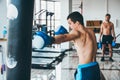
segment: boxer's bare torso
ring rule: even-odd
[[[93,32],[92,31],[85,28],[83,32],[83,33],[79,31],[80,34],[79,37],[73,40],[75,47],[76,48],[79,59],[79,64],[85,64],[90,62],[94,62],[95,60],[97,49],[97,45],[95,36]]]
[[[80,24],[76,25],[78,23],[74,23],[69,19],[68,18],[68,22],[71,29],[72,29],[69,34],[67,34],[55,36],[55,43],[59,43],[68,41],[72,41],[74,44],[75,48],[76,48],[79,59],[79,64],[86,64],[92,62],[96,61],[95,60],[97,50],[97,46],[96,39],[95,35],[93,31],[88,29],[81,25]]]
[[[101,24],[102,34],[105,35],[112,35],[112,31],[113,27],[114,27],[112,22],[104,22]]]

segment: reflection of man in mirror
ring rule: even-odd
[[[109,51],[109,59],[110,61],[114,61],[112,58],[113,55],[112,50],[112,44],[111,46],[112,42],[112,41],[116,41],[115,33],[114,28],[114,24],[110,21],[111,15],[110,14],[106,14],[105,17],[105,21],[101,24],[100,35],[99,41],[101,41],[101,35],[102,37],[102,56],[101,61],[104,61],[104,56],[106,45],[108,45]]]

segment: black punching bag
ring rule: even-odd
[[[7,0],[7,11],[8,25],[9,29],[8,27],[8,43],[7,48],[6,65],[7,67],[6,80],[30,80],[31,68],[31,58],[32,42],[32,26],[33,16],[33,12],[34,0]]]

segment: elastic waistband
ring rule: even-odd
[[[96,62],[89,62],[91,63],[80,65],[78,65],[78,68],[82,68],[94,66],[99,64]]]
[[[106,37],[110,36],[111,37],[113,35],[102,35]]]

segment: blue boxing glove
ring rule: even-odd
[[[99,49],[103,47],[102,46],[101,40],[98,44],[98,47]]]
[[[55,30],[55,35],[65,34],[68,33],[67,29],[65,28],[61,25]]]
[[[48,45],[50,45],[56,40],[54,38],[49,36],[45,33],[41,31],[35,33],[37,34],[35,35],[34,38],[32,42],[33,42],[33,47],[36,48],[40,48],[41,49]]]
[[[116,45],[115,41],[112,41],[112,47],[115,47]]]

